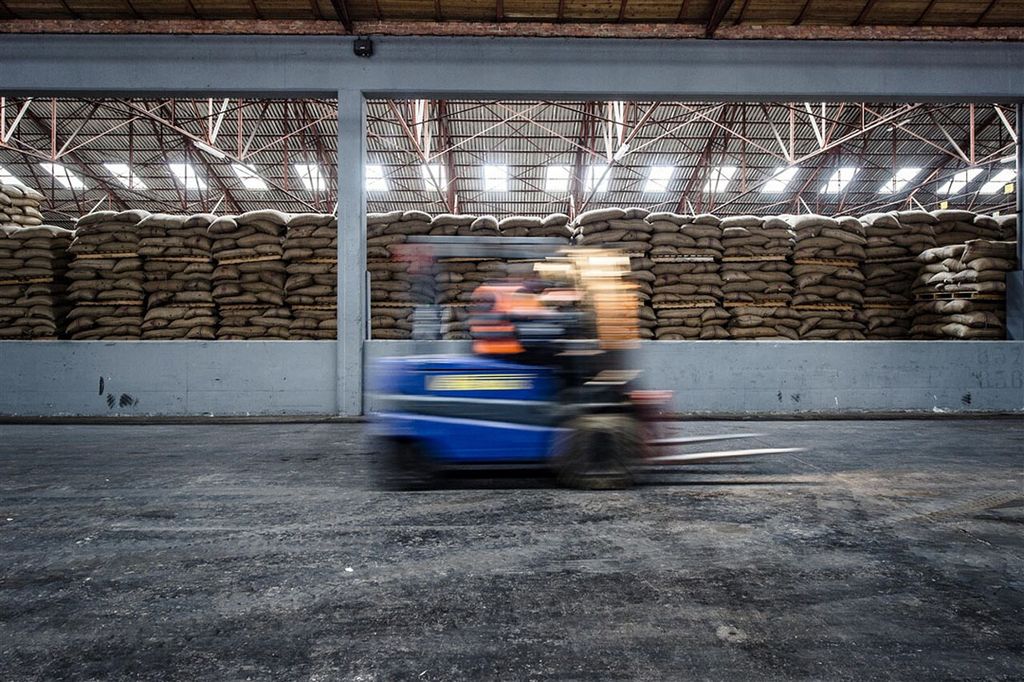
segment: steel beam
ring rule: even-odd
[[[225,36],[9,36],[0,42],[0,89],[12,95],[45,91],[47,95],[96,93],[106,96],[186,93],[190,95],[328,96],[342,88],[362,91],[364,95],[431,98],[493,96],[542,99],[759,100],[800,101],[806,100],[1015,101],[1024,90],[1024,43],[971,43],[970,48],[946,43],[780,42],[636,41],[629,43],[601,40],[378,38],[375,57],[360,60],[350,52],[351,38]]]
[[[556,37],[644,39],[698,39],[708,37],[708,25],[685,23],[682,18],[673,23],[572,23],[564,21],[564,0],[561,0],[557,19],[551,22],[465,21],[356,21],[348,29],[342,22],[330,20],[186,19],[118,19],[114,20],[26,19],[9,19],[0,24],[0,33],[47,34],[185,35],[301,35],[316,36],[339,35],[483,37]],[[712,37],[727,40],[886,40],[937,41],[1018,41],[1024,39],[1024,26],[859,26],[802,25],[806,7],[793,25],[736,24],[729,26],[717,25]]]

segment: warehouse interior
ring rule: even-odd
[[[1024,257],[1018,217],[1024,209],[1024,8],[1015,0],[724,0],[602,3],[314,0],[0,1],[0,621],[3,679],[919,679],[1020,678],[1024,409]],[[598,337],[548,357],[517,336],[512,360],[490,334],[520,332],[516,315],[482,305],[536,274],[568,272],[629,296],[571,299],[629,331],[608,344],[600,321],[555,330]],[[547,370],[567,385],[591,369],[578,387],[535,398]],[[520,456],[532,442],[548,443],[539,457]],[[509,451],[505,460],[462,454]],[[412,367],[426,378],[398,382]]]

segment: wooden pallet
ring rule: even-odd
[[[172,262],[195,263],[209,263],[213,262],[213,258],[191,257],[183,257],[139,256],[147,262]]]
[[[822,304],[808,304],[791,306],[791,309],[803,311],[826,311],[851,312],[855,310],[855,306],[848,304],[830,304],[824,303]]]
[[[794,259],[793,263],[800,265],[827,265],[841,267],[859,267],[860,262],[855,260],[829,259],[802,259]]]
[[[903,263],[916,262],[916,257],[897,257],[874,259],[866,259],[863,264],[882,264]]]
[[[0,280],[0,286],[11,285],[22,285],[33,284],[54,283],[54,277],[27,277],[25,278],[17,278],[5,280]]]
[[[668,256],[662,255],[656,256],[652,256],[651,259],[654,263],[671,263],[686,262],[699,263],[716,262],[715,256],[702,255],[678,254],[680,255]]]
[[[992,301],[1004,301],[1006,297],[1005,294],[995,294],[987,292],[931,292],[916,294],[915,297],[919,300],[969,300]]]
[[[706,301],[702,302],[682,303],[664,303],[654,304],[651,306],[655,311],[660,310],[685,309],[703,309],[717,307],[718,303],[714,301]]]
[[[767,255],[765,256],[723,256],[722,261],[723,263],[732,262],[785,262],[788,260],[788,256],[778,255]]]
[[[738,307],[790,307],[790,301],[786,300],[764,300],[762,301],[755,301],[751,302],[747,301],[723,301],[722,306],[727,308]]]
[[[256,257],[236,258],[221,260],[215,259],[218,265],[228,265],[248,263],[283,261],[282,256],[258,256]]]
[[[77,260],[97,260],[123,258],[141,258],[137,252],[93,252],[95,253],[83,254],[73,254],[76,261]]]

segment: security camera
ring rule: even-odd
[[[355,56],[359,57],[368,58],[372,57],[373,53],[373,41],[369,38],[361,37],[355,39],[353,48]]]

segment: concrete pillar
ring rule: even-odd
[[[359,416],[363,410],[363,356],[365,336],[365,263],[366,243],[365,239],[366,205],[364,189],[365,149],[365,101],[359,90],[343,90],[338,93],[337,163],[338,167],[338,262],[337,285],[338,291],[337,384],[337,413],[343,416]]]
[[[1007,275],[1007,339],[1024,341],[1024,236],[1021,221],[1024,216],[1024,188],[1022,188],[1022,171],[1024,171],[1024,103],[1018,102],[1016,108],[1017,141],[1015,150],[1016,166],[1015,192],[1016,196],[1016,212],[1018,217],[1017,238],[1017,269]]]

